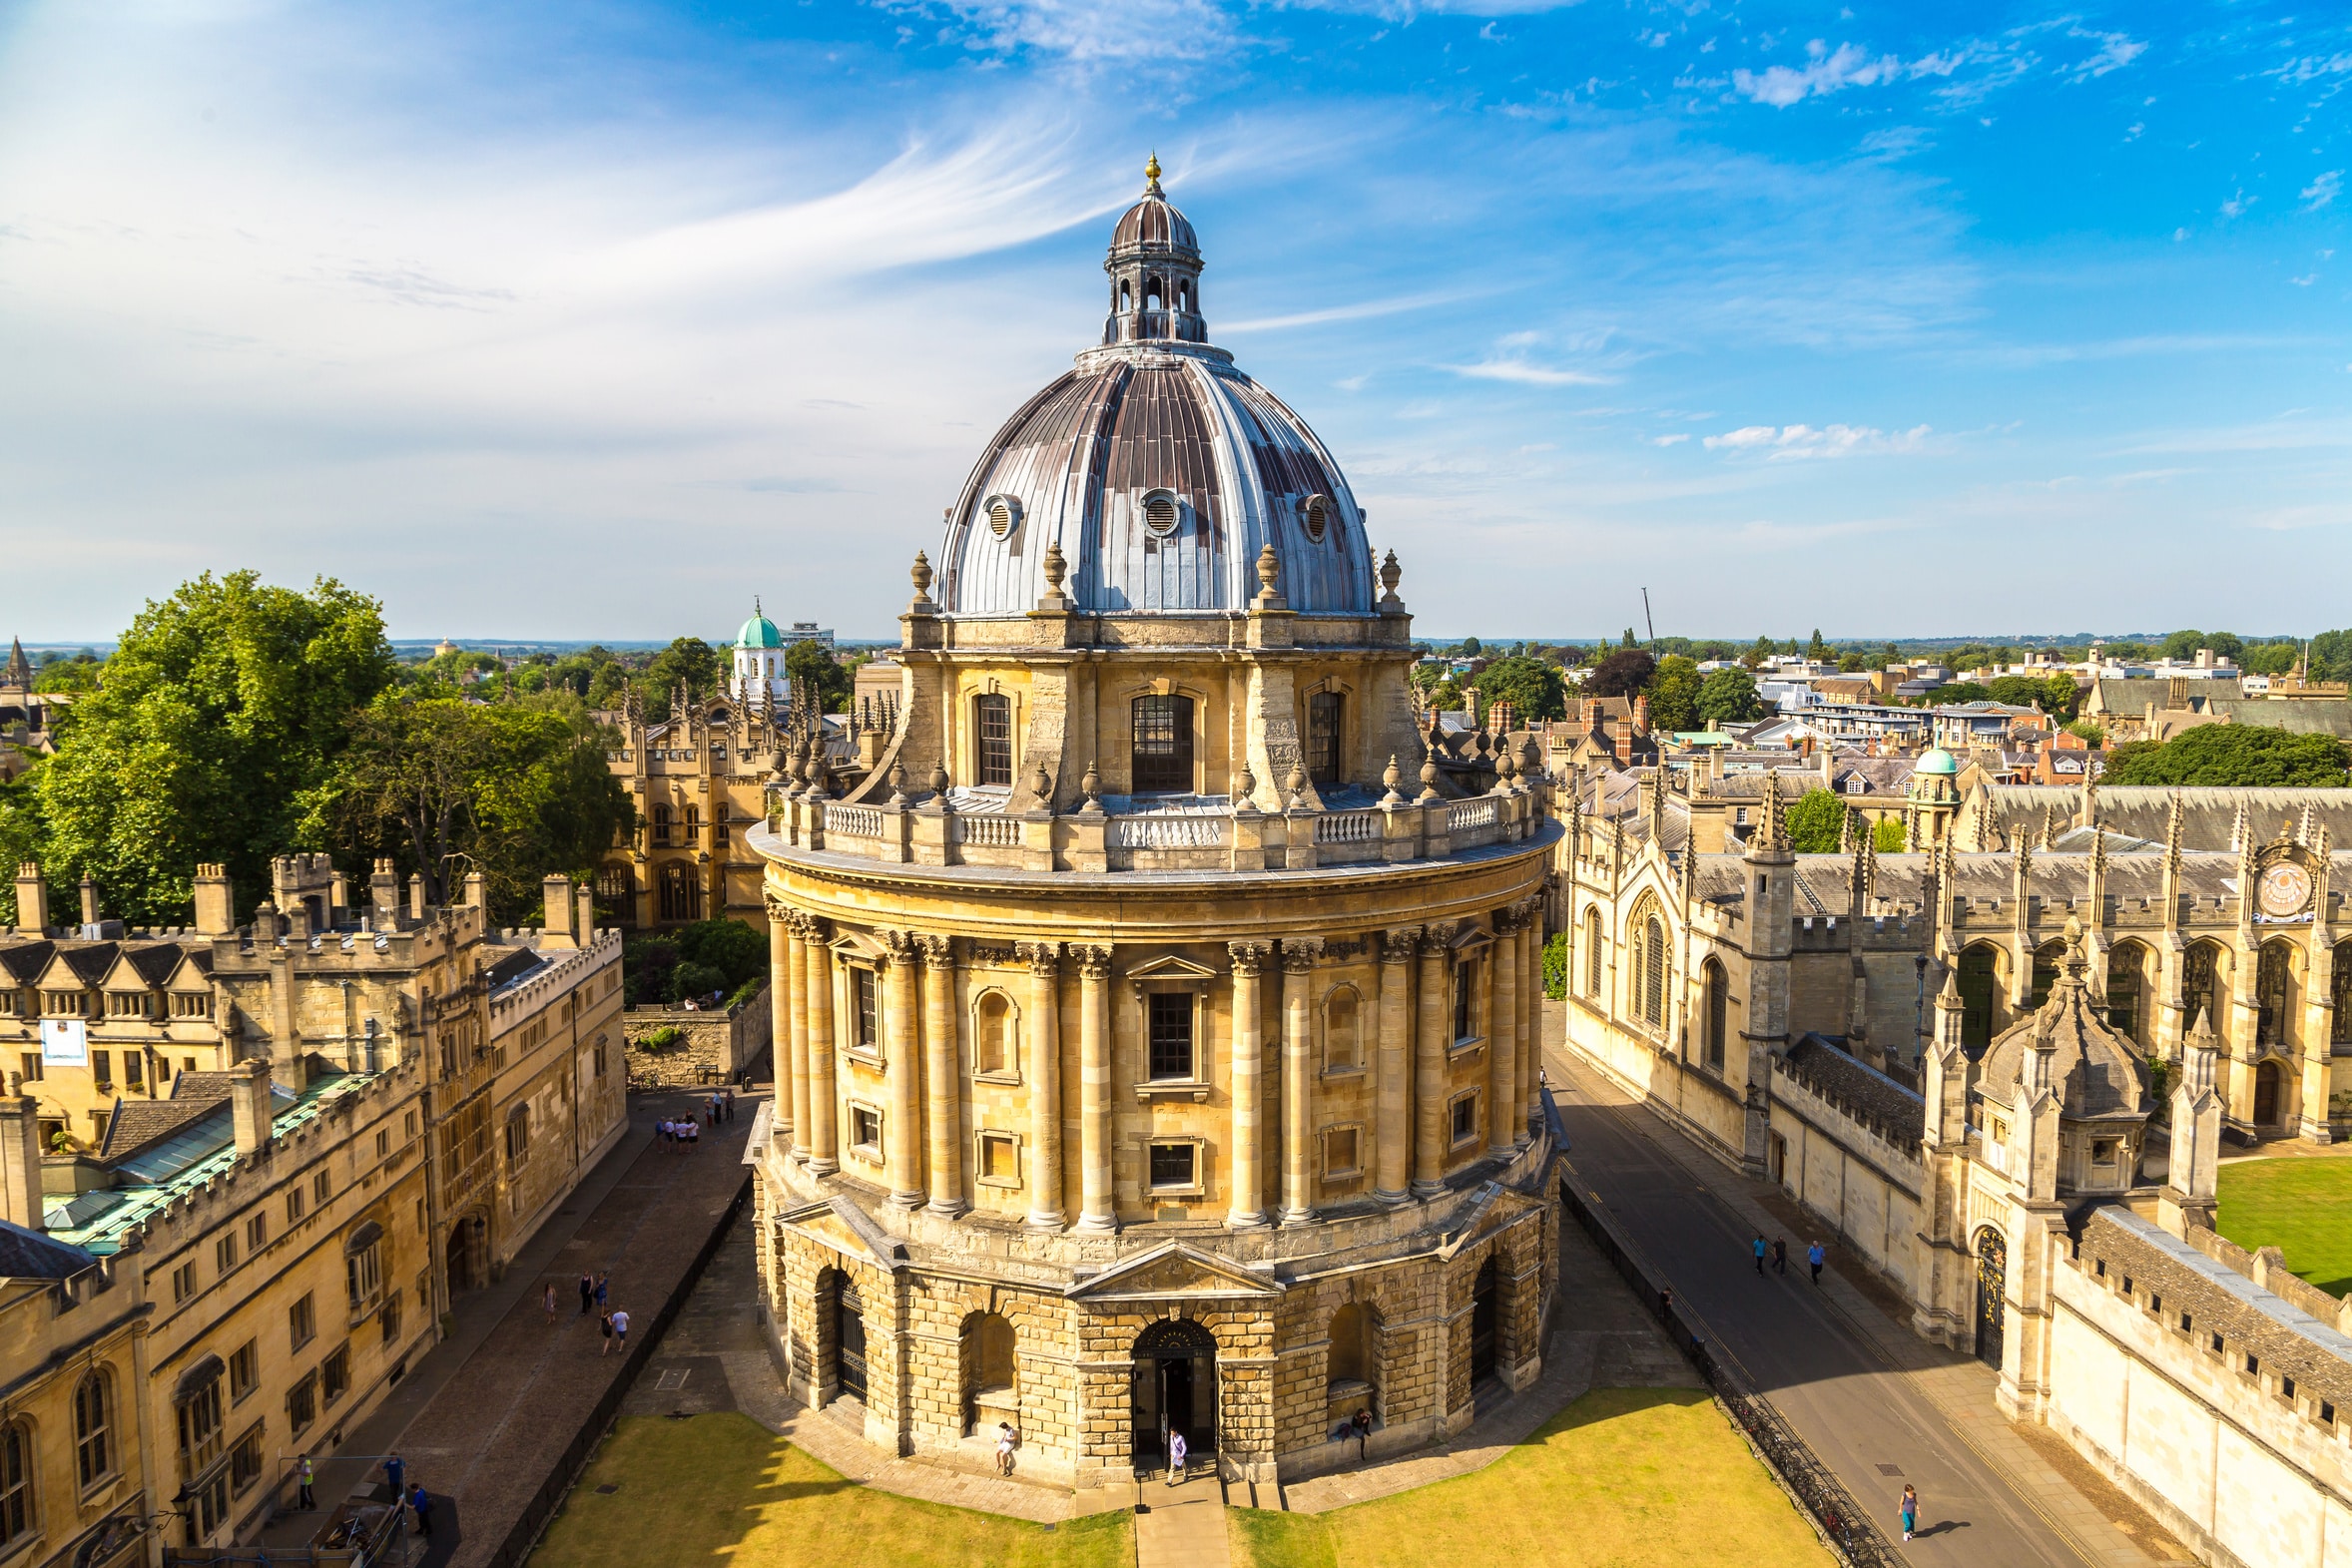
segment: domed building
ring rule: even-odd
[[[789,705],[790,679],[786,670],[786,640],[776,624],[766,617],[756,597],[754,616],[744,623],[730,651],[731,665],[728,692],[736,701],[756,707],[771,699],[781,708]]]
[[[820,747],[786,752],[767,822],[748,837],[767,865],[780,1093],[755,1141],[764,1311],[796,1397],[848,1402],[874,1443],[949,1463],[987,1464],[999,1420],[1018,1428],[1022,1474],[1084,1486],[1160,1465],[1172,1430],[1234,1478],[1298,1477],[1355,1454],[1330,1433],[1365,1410],[1379,1451],[1441,1440],[1536,1373],[1554,1282],[1558,1205],[1535,1067],[1541,895],[1554,839],[1539,757],[1524,738],[1426,736],[1407,680],[1414,649],[1394,554],[1376,567],[1360,508],[1336,461],[1304,421],[1207,340],[1195,231],[1160,189],[1157,165],[1112,234],[1103,339],[1005,421],[948,510],[936,565],[918,553],[897,656],[903,683],[875,765],[846,789]]]

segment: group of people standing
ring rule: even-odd
[[[604,1354],[610,1354],[617,1345],[625,1355],[630,1316],[626,1310],[612,1307],[609,1301],[609,1275],[584,1271],[579,1280],[580,1315],[586,1316],[592,1313],[598,1317]],[[544,1287],[542,1305],[550,1327],[558,1321],[558,1291],[555,1282],[549,1281]]]
[[[690,1154],[698,1146],[700,1133],[705,1125],[713,1127],[735,1120],[735,1094],[731,1088],[710,1094],[704,1103],[699,1117],[694,1113],[663,1117],[657,1124],[656,1148],[663,1153]]]

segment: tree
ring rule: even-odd
[[[330,776],[306,796],[301,836],[310,847],[342,850],[356,861],[388,855],[423,878],[427,902],[449,903],[468,869],[483,873],[493,908],[512,916],[539,900],[543,876],[557,871],[588,876],[599,858],[635,820],[634,806],[605,766],[605,735],[589,721],[582,701],[568,694],[485,705],[446,697],[384,698],[359,716]]]
[[[1752,646],[1740,656],[1740,662],[1752,671],[1760,667],[1775,655],[1775,646],[1769,638],[1760,635]]]
[[[142,610],[106,667],[105,683],[70,709],[59,752],[38,769],[37,804],[44,869],[62,887],[90,874],[109,912],[139,923],[179,923],[191,902],[197,863],[222,862],[238,887],[256,901],[269,883],[270,859],[293,845],[302,796],[325,777],[346,745],[353,715],[391,682],[395,665],[376,602],[322,578],[306,592],[267,585],[249,570],[216,580],[208,573]]]
[[[1761,718],[1763,710],[1755,679],[1746,669],[1730,668],[1710,672],[1696,696],[1697,714],[1711,729]]]
[[[2240,659],[2246,673],[2276,677],[2291,673],[2301,656],[2301,645],[2291,641],[2272,641],[2248,647]]]
[[[90,650],[84,650],[70,657],[50,656],[35,671],[31,689],[39,694],[88,692],[96,689],[101,681],[105,665]]]
[[[1692,731],[1698,728],[1698,699],[1701,688],[1696,662],[1683,656],[1669,655],[1658,662],[1648,687],[1650,724],[1654,730],[1670,733]]]
[[[689,701],[699,701],[719,691],[727,668],[716,649],[700,638],[680,637],[654,657],[643,674],[645,716],[650,723],[669,720],[674,690],[683,683]]]
[[[2310,663],[2309,673],[2313,679],[2337,682],[2352,680],[2352,630],[2333,630],[2316,635],[2309,644]]]
[[[1903,820],[1898,817],[1887,817],[1876,820],[1872,827],[1874,850],[1878,853],[1901,853],[1907,848],[1907,836]]]
[[[1450,675],[1428,688],[1425,694],[1425,701],[1428,706],[1441,712],[1461,712],[1467,707],[1464,692]]]
[[[2170,634],[2162,641],[2159,652],[2161,657],[2177,661],[2190,661],[2199,649],[2210,645],[2206,635],[2197,630],[2180,630]]]
[[[2080,695],[2070,675],[2058,674],[2046,677],[2014,676],[1997,678],[1985,687],[1990,700],[2014,706],[2033,706],[2061,720],[2072,713]]]
[[[1565,716],[1564,682],[1557,668],[1522,655],[1495,660],[1470,683],[1489,703],[1508,702],[1516,724],[1559,719]]]
[[[2118,746],[2110,755],[2102,782],[2112,784],[2163,784],[2211,786],[2300,786],[2341,787],[2349,784],[2345,744],[2328,735],[2292,733],[2250,725],[2216,724],[2196,727],[2165,743],[2139,742]]]
[[[1813,631],[1807,650],[1807,658],[1816,661],[1825,661],[1834,657],[1833,651],[1823,638],[1821,631],[1817,627]]]
[[[1785,813],[1790,845],[1799,852],[1827,853],[1839,850],[1848,806],[1841,797],[1830,789],[1816,787],[1807,790]]]
[[[1871,661],[1866,655],[1856,652],[1848,652],[1839,656],[1837,663],[1840,674],[1857,674],[1868,673],[1871,668]]]
[[[785,662],[788,676],[817,692],[823,713],[847,713],[854,683],[853,678],[833,657],[831,652],[812,640],[803,640],[788,649]]]
[[[1462,657],[1473,659],[1480,656],[1483,650],[1479,640],[1472,635],[1462,640],[1459,650]]]
[[[1649,654],[1636,648],[1621,648],[1612,652],[1595,667],[1584,683],[1583,690],[1587,695],[1598,697],[1630,697],[1644,690],[1649,684],[1655,672],[1655,662]]]

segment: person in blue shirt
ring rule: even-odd
[[[1813,1283],[1818,1287],[1820,1278],[1826,1259],[1826,1248],[1816,1239],[1808,1247],[1807,1258]]]
[[[1764,1274],[1768,1245],[1762,1234],[1758,1233],[1752,1242],[1752,1252],[1755,1270],[1760,1277]]]

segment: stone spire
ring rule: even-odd
[[[4,671],[0,671],[0,685],[18,688],[29,688],[33,676],[32,668],[19,640],[12,637],[10,654]]]
[[[2222,1106],[2216,1086],[2219,1045],[2208,1016],[2200,1011],[2183,1045],[2180,1078],[2172,1093],[2170,1155],[2165,1186],[2158,1195],[2157,1223],[2180,1236],[2191,1226],[2211,1229],[2217,1212],[2216,1173]]]

